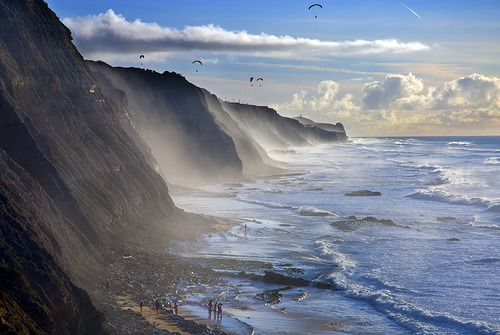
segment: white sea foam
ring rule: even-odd
[[[356,262],[351,259],[345,254],[338,251],[338,247],[334,244],[329,241],[320,239],[320,240],[315,241],[315,247],[321,257],[333,262],[336,266],[345,271],[352,269],[356,267]]]
[[[449,142],[448,145],[465,146],[471,146],[471,143],[470,142],[462,141],[451,141],[453,142]]]
[[[499,165],[500,163],[500,157],[490,157],[482,161],[482,164],[487,165]]]
[[[500,331],[500,327],[494,324],[457,317],[447,313],[441,313],[425,309],[417,305],[404,300],[402,297],[396,294],[388,287],[382,288],[378,288],[368,285],[363,285],[358,282],[351,281],[347,276],[340,274],[336,274],[331,277],[335,286],[342,289],[347,296],[369,302],[377,310],[385,314],[405,327],[415,334],[430,334],[461,333],[465,330],[472,333],[491,334],[498,334]],[[443,332],[444,328],[448,331]]]
[[[498,210],[498,204],[499,200],[486,197],[471,196],[464,194],[454,194],[450,193],[440,186],[432,187],[426,189],[419,189],[414,192],[407,195],[409,197],[425,200],[430,200],[450,203],[450,204],[473,205],[485,207],[491,211],[495,211]]]
[[[303,216],[338,216],[337,214],[324,210],[319,209],[314,207],[306,206],[302,206],[298,208],[299,214]]]

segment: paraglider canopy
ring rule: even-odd
[[[308,7],[309,11],[312,7],[316,6],[320,6],[318,7],[322,8],[322,5],[320,4],[314,4]]]
[[[144,55],[140,55],[139,59],[140,58],[141,59],[145,57]]]
[[[310,5],[308,8],[309,11],[312,7],[319,6],[321,8],[323,8],[321,4],[312,4],[314,5]],[[315,17],[316,18],[317,18],[316,14]]]

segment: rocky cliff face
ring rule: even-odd
[[[0,0],[0,141],[1,231],[0,266],[6,275],[2,283],[2,323],[10,323],[3,317],[11,315],[11,324],[52,333],[98,333],[99,323],[92,321],[95,317],[93,308],[85,294],[75,287],[61,267],[79,283],[84,284],[92,273],[98,275],[98,266],[119,237],[132,230],[164,225],[166,221],[178,219],[182,214],[172,203],[164,180],[149,167],[137,146],[121,127],[114,106],[107,102],[81,56],[72,44],[69,32],[42,0]],[[64,319],[58,320],[58,313],[63,313]],[[84,325],[73,318],[89,323]]]
[[[233,139],[238,154],[243,164],[243,172],[245,176],[265,175],[279,172],[281,170],[277,167],[281,164],[269,158],[267,153],[250,134],[243,129],[224,109],[221,102],[216,96],[203,89],[210,112],[214,115],[216,123]]]
[[[301,116],[293,118],[298,121],[302,124],[307,127],[317,128],[332,132],[336,132],[345,134],[346,133],[344,127],[341,123],[332,124],[328,123],[319,123],[304,117]]]
[[[162,74],[153,71],[134,68],[114,68],[102,62],[89,62],[90,67],[105,95],[115,100],[131,125],[149,147],[152,154],[158,162],[168,181],[173,183],[190,184],[208,180],[236,179],[242,177],[242,163],[236,149],[232,138],[222,130],[209,109],[203,90],[191,84],[178,74],[166,72]]]
[[[166,72],[162,74],[139,69],[112,68],[102,63],[85,62],[71,42],[71,34],[42,0],[0,0],[0,328],[0,332],[64,334],[101,334],[102,315],[95,310],[87,294],[75,285],[86,286],[102,274],[101,267],[122,244],[135,238],[137,232],[160,230],[167,236],[206,232],[206,219],[185,213],[174,206],[160,172],[159,164],[169,181],[239,178],[243,175],[274,172],[273,163],[262,147],[282,147],[343,139],[341,134],[304,126],[294,120],[282,117],[269,108],[220,102],[214,95],[189,83],[180,75]]]
[[[224,101],[222,105],[231,117],[263,147],[270,150],[279,149],[285,149],[291,146],[300,146],[324,142],[336,142],[345,140],[346,136],[345,132],[331,131],[317,127],[311,127],[305,126],[298,121],[290,118],[280,116],[276,111],[268,107],[249,105]]]
[[[75,286],[66,273],[62,270],[54,256],[63,252],[60,237],[54,234],[56,229],[52,229],[47,225],[63,227],[67,224],[67,220],[57,208],[53,200],[46,194],[41,186],[20,166],[7,155],[4,150],[0,150],[0,328],[0,333],[44,334],[103,334],[102,326],[103,316],[93,306],[87,294],[81,289]],[[78,236],[66,231],[69,240],[79,247]]]

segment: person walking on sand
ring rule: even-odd
[[[140,311],[142,314],[142,311],[144,303],[142,300],[140,303]]]

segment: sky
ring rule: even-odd
[[[318,2],[299,0],[234,1],[224,0],[153,0],[143,1],[121,0],[47,0],[48,5],[71,31],[75,45],[86,59],[101,60],[113,66],[129,66],[153,69],[158,72],[171,71],[182,74],[189,81],[212,92],[222,99],[272,107],[281,115],[291,117],[302,115],[318,122],[343,123],[348,136],[415,136],[500,135],[500,0],[378,0],[327,0]],[[251,77],[264,79],[250,83]],[[192,62],[200,59],[204,65]]]

